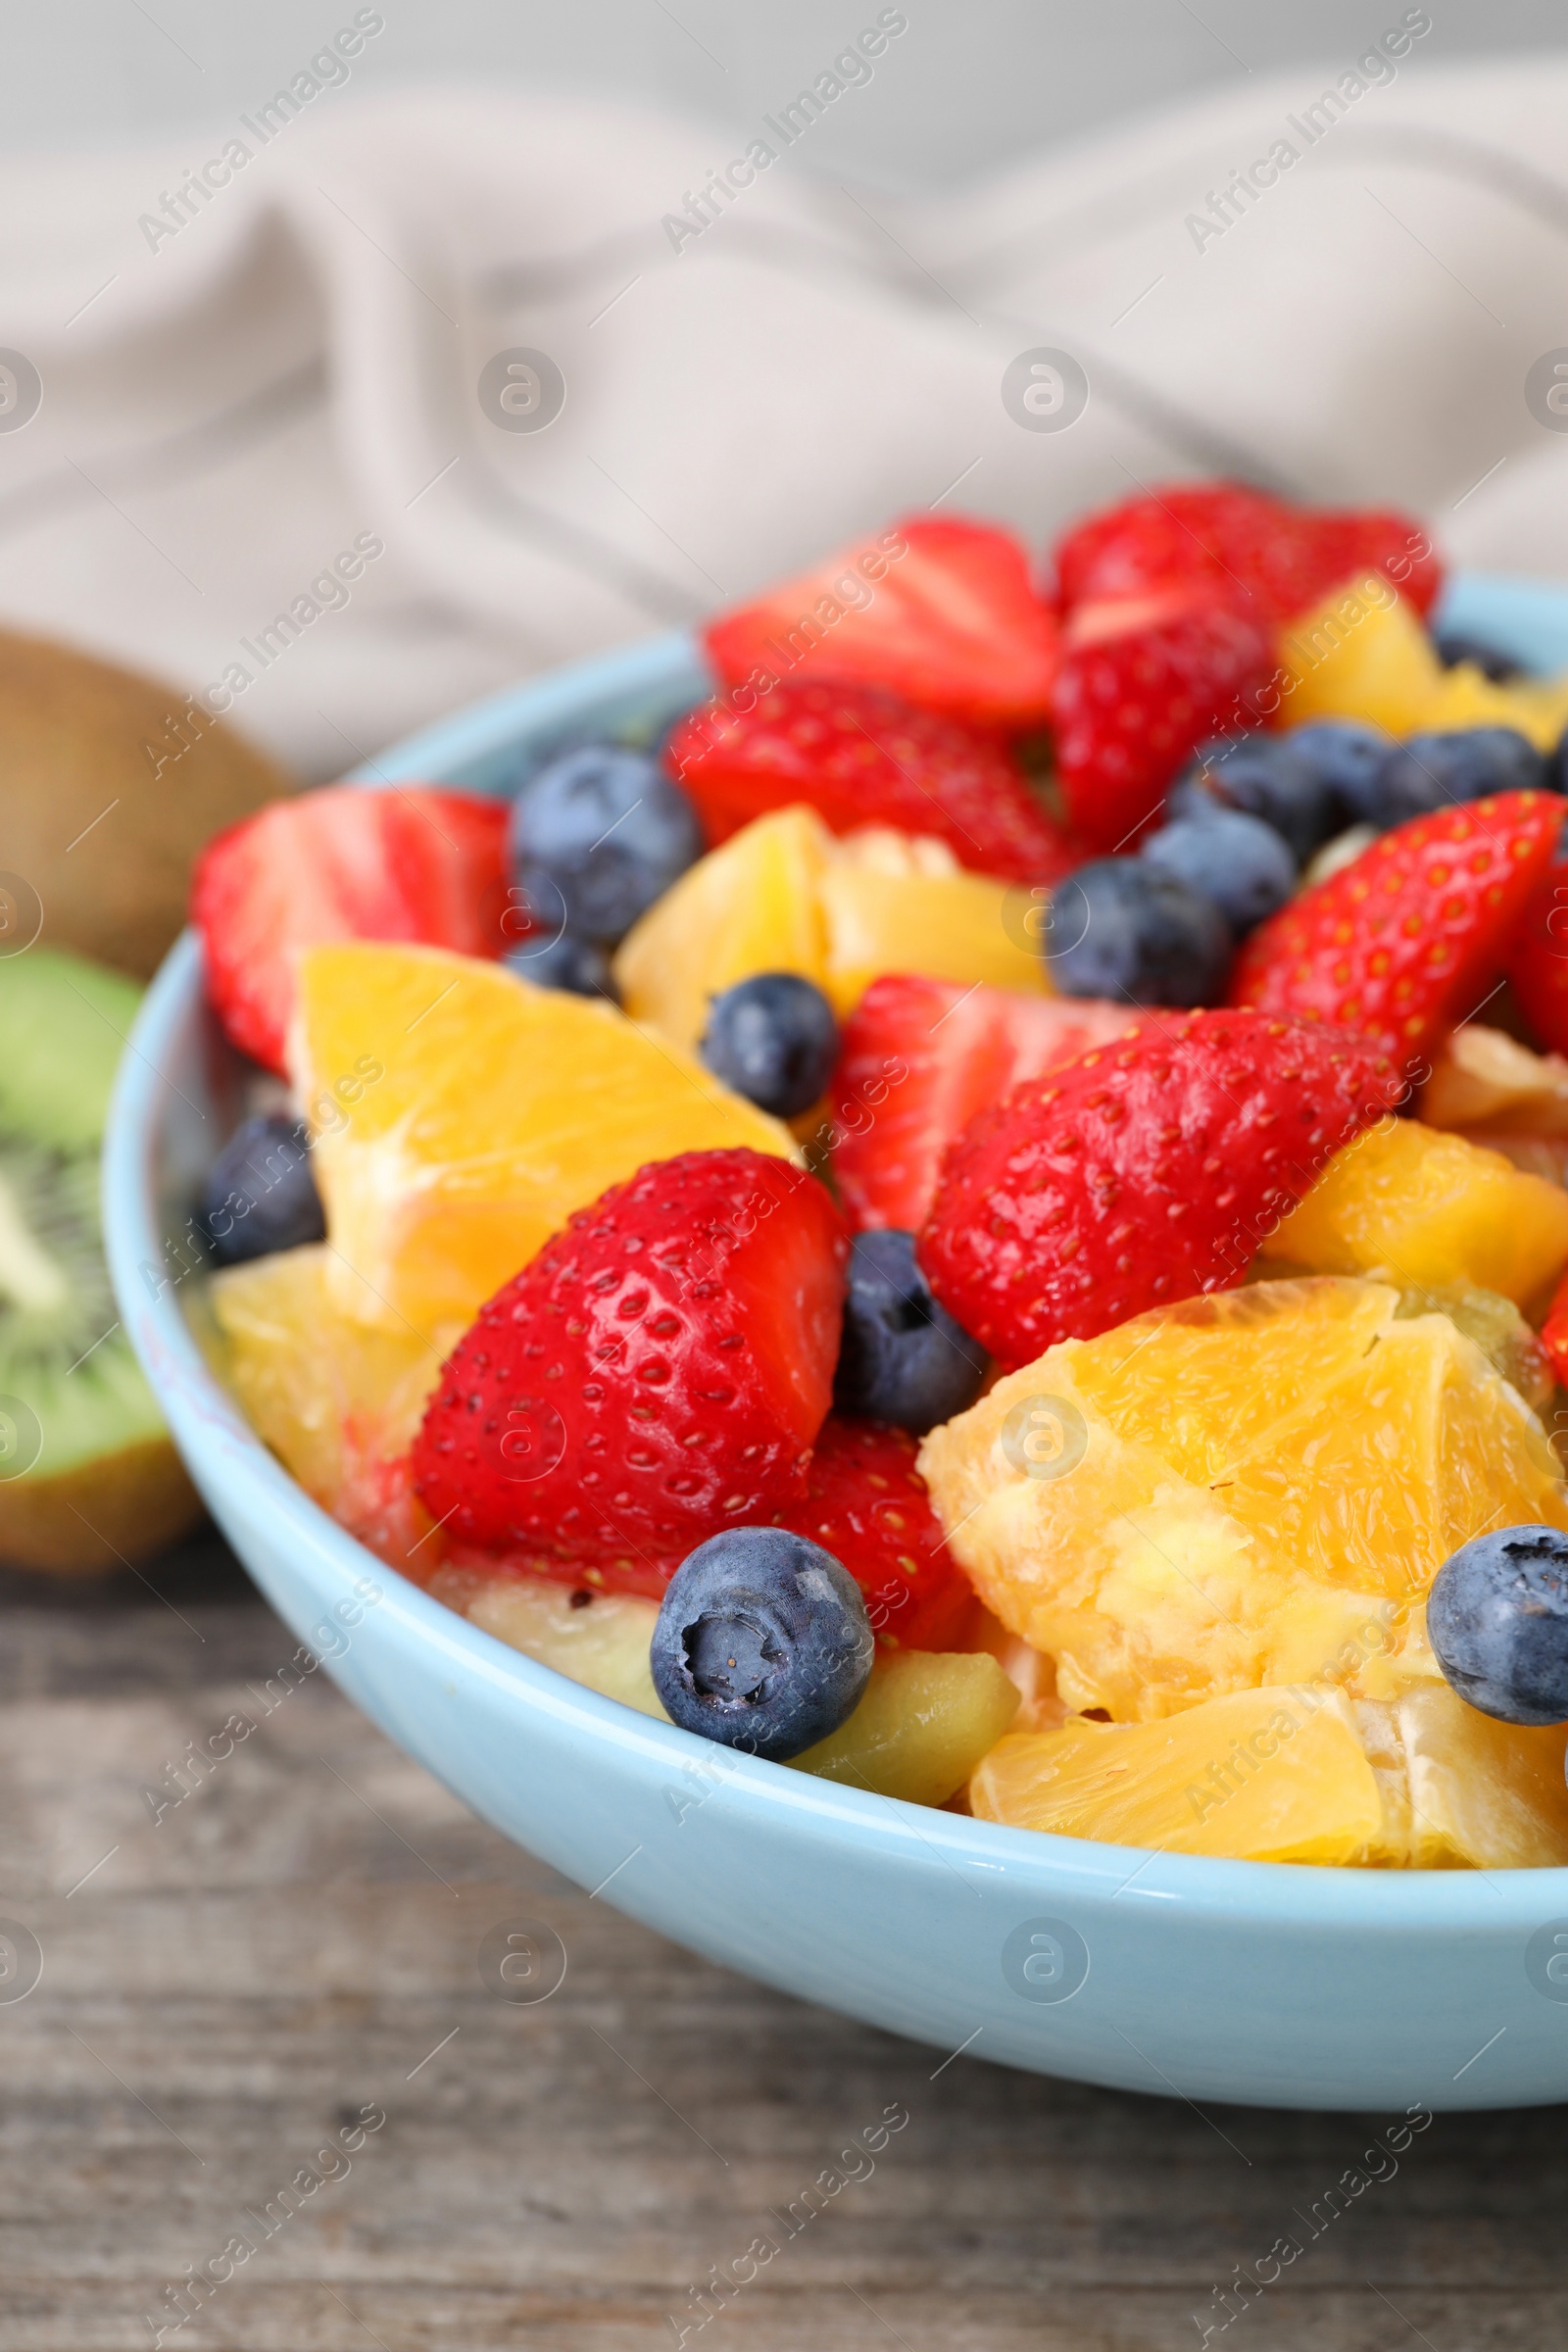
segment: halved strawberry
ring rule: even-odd
[[[1357,858],[1289,904],[1250,935],[1234,965],[1228,1001],[1273,1013],[1304,1014],[1372,1040],[1403,1069],[1411,1070],[1446,1032],[1477,1010],[1502,970],[1532,896],[1550,866],[1563,822],[1563,802],[1554,795],[1523,790],[1466,803],[1406,822],[1380,836]]]
[[[1247,724],[1252,698],[1273,674],[1272,635],[1253,605],[1206,579],[1077,606],[1066,620],[1054,700],[1056,768],[1074,828],[1098,850],[1120,849],[1157,809],[1168,784],[1200,742]]]
[[[774,687],[742,716],[721,700],[702,707],[678,722],[665,745],[664,763],[695,803],[712,847],[760,815],[797,802],[809,803],[836,834],[876,823],[944,839],[961,865],[1023,882],[1058,880],[1076,862],[1067,842],[1030,791],[1010,752],[995,733],[920,709],[885,689],[850,683],[792,680]]]
[[[1058,541],[1054,557],[1061,604],[1069,612],[1081,604],[1149,594],[1178,581],[1209,581],[1221,595],[1250,599],[1268,621],[1282,625],[1312,607],[1343,582],[1374,569],[1386,573],[1424,614],[1442,584],[1443,570],[1423,529],[1409,517],[1388,510],[1321,510],[1302,507],[1242,485],[1223,482],[1166,485],[1087,517]]]
[[[294,956],[303,947],[345,938],[410,941],[481,956],[498,957],[528,926],[506,903],[508,807],[503,802],[417,785],[379,792],[339,785],[273,804],[209,841],[196,863],[191,917],[202,938],[208,995],[227,1035],[241,1050],[282,1075],[286,1033],[294,1003]]]
[[[1542,874],[1520,917],[1517,936],[1504,965],[1515,995],[1540,1045],[1551,1052],[1568,1053],[1568,862],[1558,847],[1550,863]]]
[[[914,976],[889,975],[873,980],[845,1026],[833,1092],[833,1173],[846,1213],[858,1229],[881,1227],[917,1231],[931,1206],[945,1151],[977,1112],[1021,1082],[1099,1044],[1135,1033],[1144,1017],[1100,1001],[1041,998],[988,985],[973,987]]]
[[[705,630],[706,647],[723,685],[761,693],[789,677],[835,678],[887,687],[922,707],[990,726],[1020,729],[1040,723],[1048,713],[1056,657],[1055,616],[1035,586],[1026,550],[1009,532],[966,517],[907,516],[880,534],[849,546],[745,607],[720,615]]]
[[[766,1520],[802,1489],[802,1472],[828,1408],[840,1336],[848,1233],[823,1185],[801,1168],[747,1149],[691,1152],[649,1165],[582,1211],[486,1304],[446,1364],[413,1447],[416,1490],[454,1546],[508,1550],[515,1566],[658,1595],[687,1551],[724,1527]]]
[[[1397,1068],[1373,1046],[1316,1024],[1241,1011],[1200,1011],[1161,1020],[1128,1042],[1095,1050],[1024,1085],[976,1117],[948,1154],[934,1207],[919,1237],[918,1259],[939,1301],[1010,1371],[1065,1337],[1091,1338],[1152,1306],[1241,1283],[1260,1241],[1308,1190],[1334,1153],[1388,1107],[1400,1089]]]
[[[823,1425],[806,1474],[807,1495],[776,1513],[777,1523],[824,1546],[842,1562],[862,1589],[873,1630],[889,1645],[940,1651],[960,1647],[977,1608],[973,1591],[955,1560],[915,1464],[919,1442],[901,1428],[831,1414]]]

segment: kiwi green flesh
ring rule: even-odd
[[[0,1485],[23,1476],[46,1479],[91,1464],[106,1454],[163,1434],[162,1419],[120,1324],[101,1245],[96,1150],[63,1155],[0,1132]],[[3,1400],[16,1399],[27,1410],[20,1415]]]
[[[142,992],[134,982],[77,956],[34,946],[23,953],[0,955],[0,1130],[63,1153],[82,1152],[100,1145],[116,1066]]]

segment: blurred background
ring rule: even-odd
[[[1252,0],[1117,0],[1090,9],[1066,0],[918,0],[908,11],[917,38],[855,108],[828,122],[807,168],[823,174],[848,172],[898,192],[949,188],[1013,160],[1083,137],[1110,122],[1298,63],[1317,64],[1360,49],[1383,24],[1363,0],[1316,0],[1314,7],[1257,7]],[[797,0],[787,9],[714,0],[580,0],[568,9],[532,0],[402,0],[387,9],[387,34],[354,68],[361,93],[464,82],[608,94],[676,109],[719,130],[740,130],[801,84],[875,9],[857,12],[839,0]],[[10,9],[0,128],[6,147],[93,149],[216,128],[277,85],[331,30],[319,0],[276,0],[265,10],[191,0],[57,0],[49,10]],[[1552,0],[1449,0],[1438,10],[1432,50],[1447,61],[1524,53],[1561,38],[1563,18]]]

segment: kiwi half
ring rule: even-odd
[[[0,1560],[65,1574],[87,1572],[147,1557],[194,1522],[201,1509],[121,1325],[103,1253],[99,1202],[99,1156],[110,1086],[140,992],[134,985],[75,956],[37,947],[0,959]]]

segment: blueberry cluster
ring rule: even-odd
[[[1170,788],[1162,826],[1146,837],[1135,854],[1102,858],[1080,868],[1053,894],[1045,949],[1054,983],[1062,994],[1152,1005],[1196,1006],[1221,1001],[1235,946],[1296,892],[1303,867],[1352,827],[1377,833],[1452,804],[1516,789],[1568,790],[1568,737],[1548,759],[1507,726],[1417,735],[1402,744],[1358,721],[1325,719],[1277,734],[1251,733],[1220,738],[1201,747]]]
[[[607,741],[575,746],[549,760],[529,776],[514,802],[510,841],[513,874],[535,927],[505,958],[511,969],[537,985],[616,1001],[608,956],[632,925],[704,852],[703,833],[693,805],[652,755]]]

